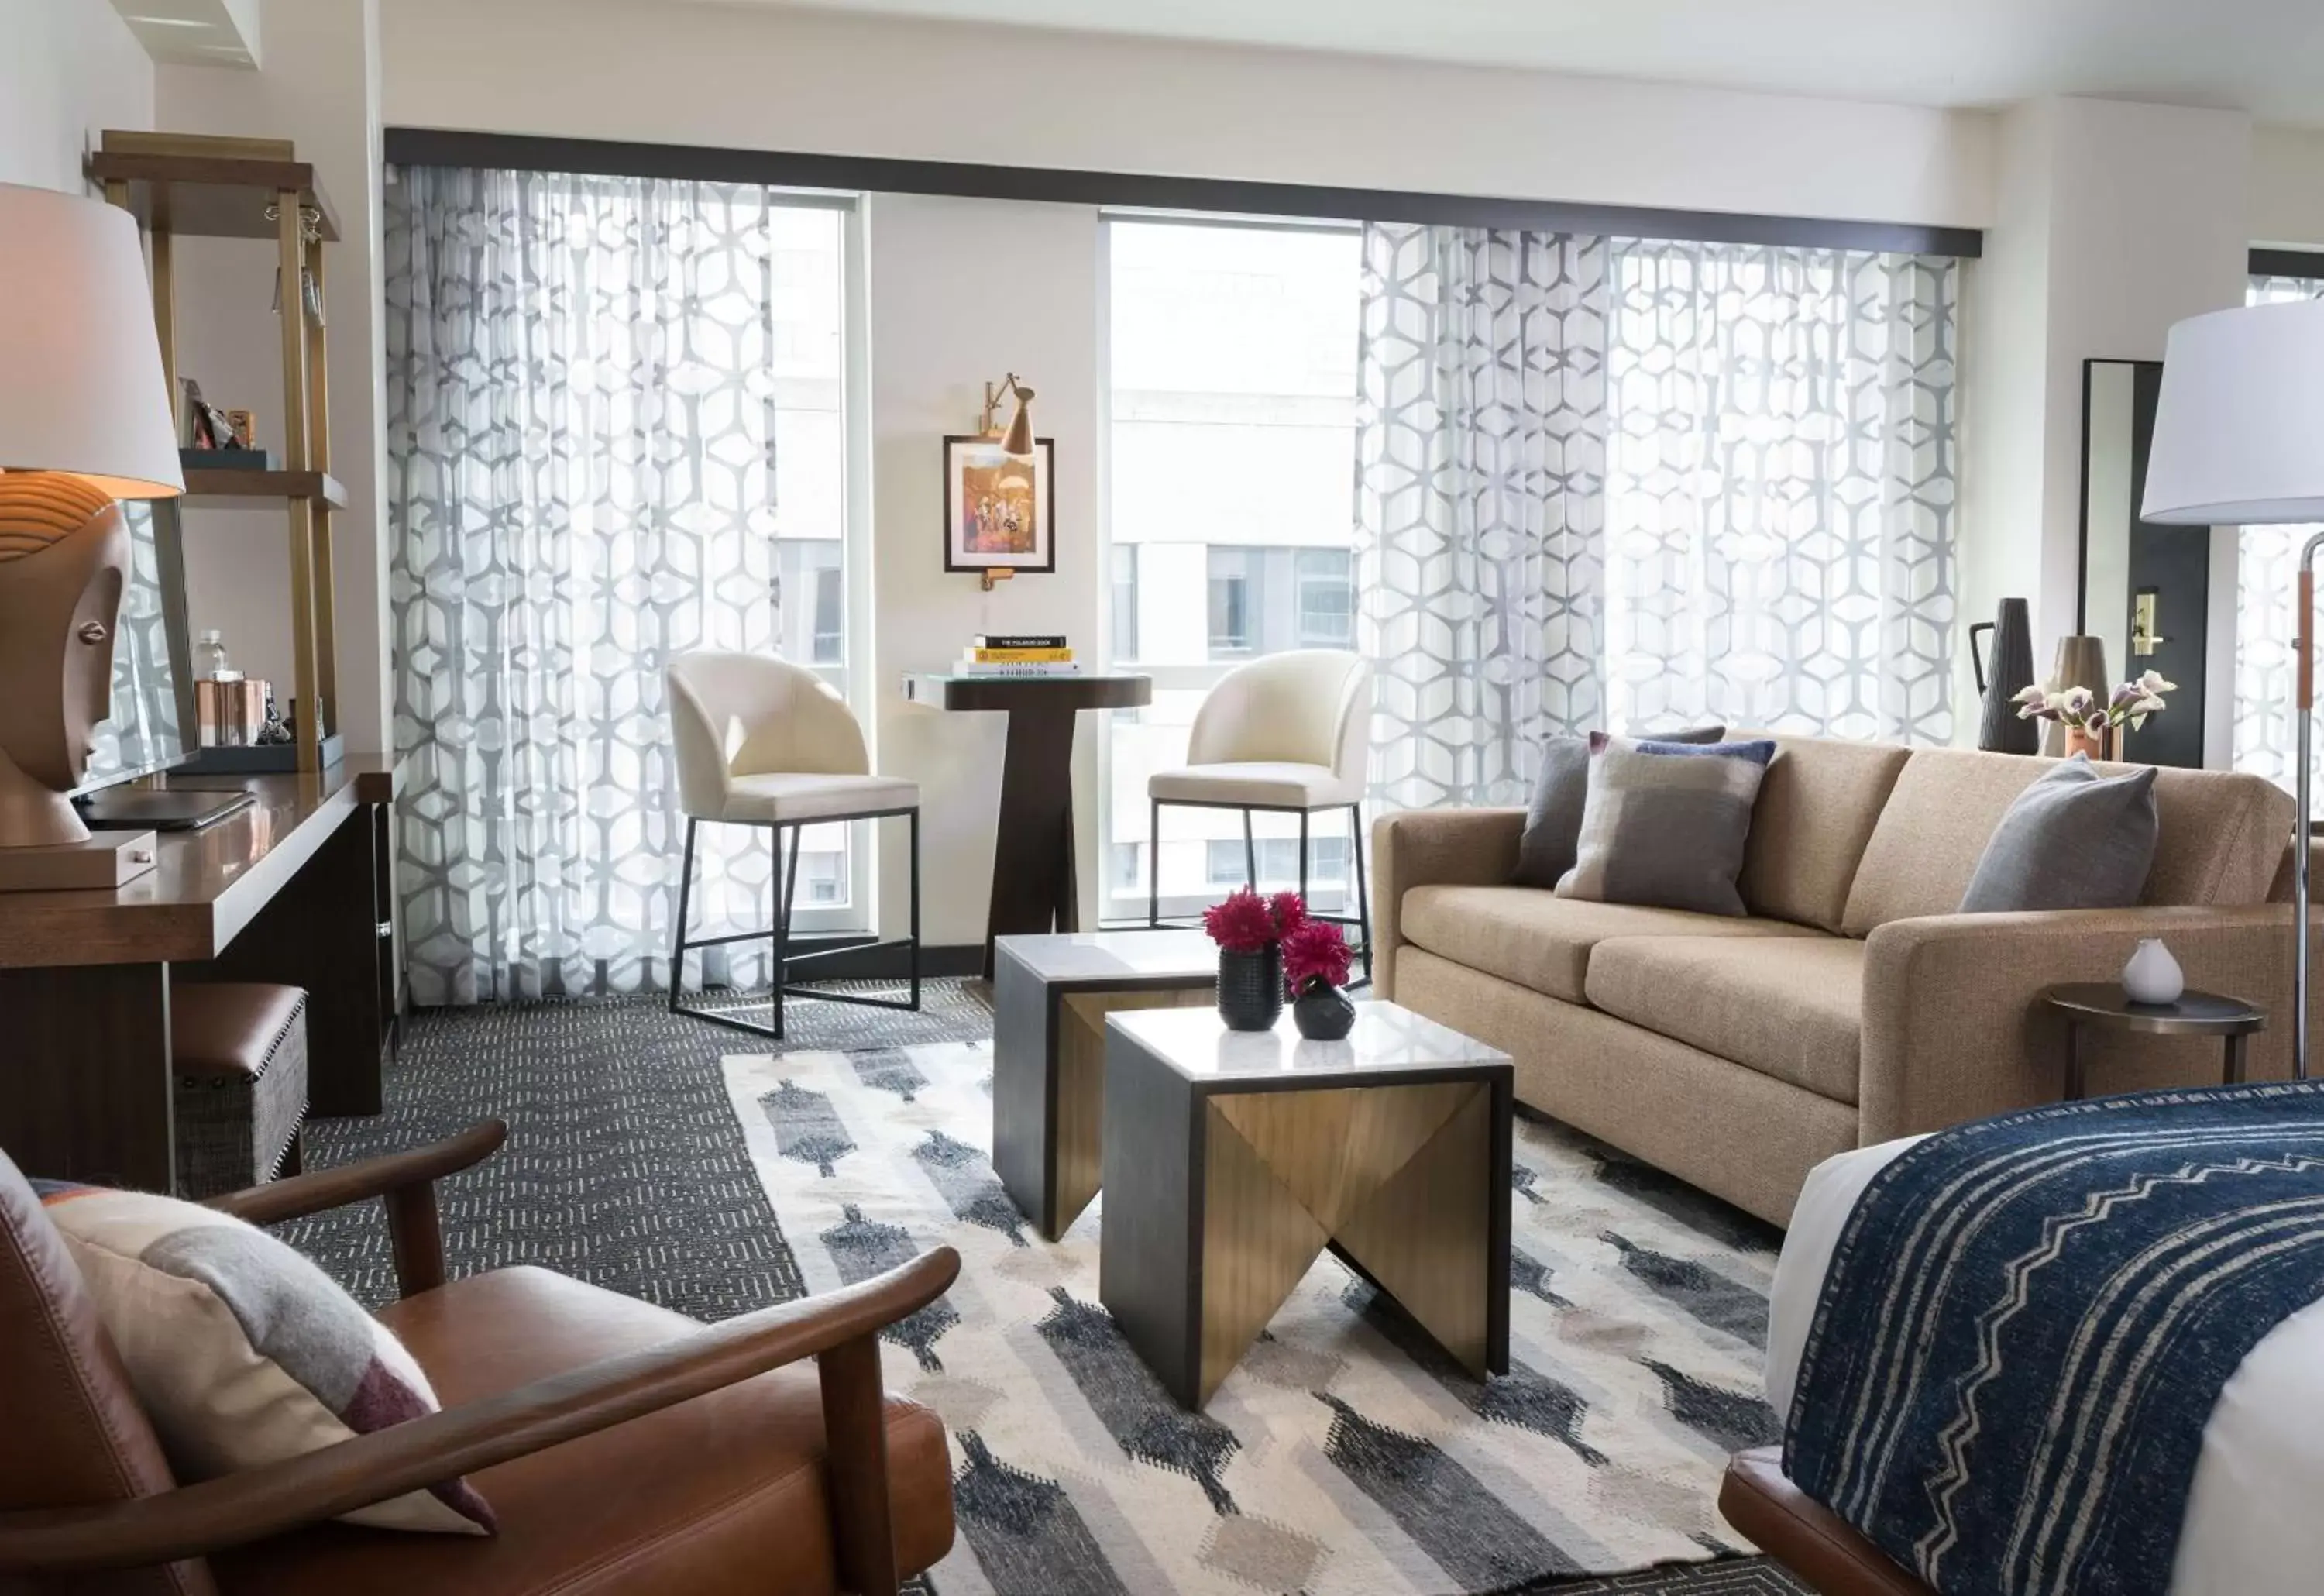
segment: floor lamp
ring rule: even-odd
[[[2147,522],[2202,525],[2324,523],[2324,300],[2217,311],[2180,322],[2170,330],[2141,514]],[[2321,530],[2301,549],[2296,585],[2297,816],[2292,844],[2294,882],[2293,1066],[2295,1078],[2308,1078],[2310,960],[2310,847],[2315,653],[2315,558],[2324,543]]]

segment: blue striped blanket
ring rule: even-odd
[[[2204,1429],[2222,1388],[2248,1352],[2279,1323],[2324,1295],[2324,1082],[2132,1094],[2026,1111],[1952,1129],[1907,1149],[1873,1178],[1854,1209],[1831,1261],[1801,1364],[1784,1448],[1789,1478],[1946,1596],[2162,1596],[2167,1590]]]

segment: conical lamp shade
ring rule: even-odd
[[[2182,320],[2169,330],[2141,517],[2152,522],[2210,525],[2303,523],[2324,520],[2324,300],[2227,309]]]
[[[66,473],[84,479],[113,498],[173,496],[183,489],[170,399],[162,372],[152,304],[138,229],[129,213],[113,206],[42,189],[0,185],[0,470]]]
[[[1002,439],[1002,448],[1009,456],[1028,457],[1035,453],[1035,445],[1029,416],[1029,402],[1033,396],[1032,391],[1019,386],[1015,391],[1017,404],[1015,414]]]

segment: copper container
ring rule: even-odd
[[[264,723],[269,684],[262,679],[247,678],[223,680],[203,678],[195,682],[195,705],[200,746],[242,746],[254,743]]]

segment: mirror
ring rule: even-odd
[[[2103,640],[2110,677],[2120,682],[2153,669],[2177,685],[2167,711],[2135,732],[2126,728],[2121,758],[2135,762],[2197,768],[2203,764],[2207,653],[2210,603],[2211,529],[2150,524],[2138,519],[2163,366],[2159,361],[2085,361],[2080,631]]]

